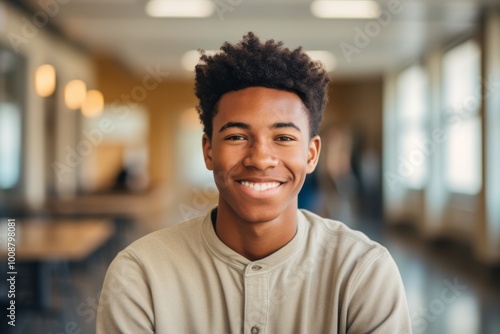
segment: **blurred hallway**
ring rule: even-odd
[[[196,109],[198,101],[194,93],[194,67],[199,59],[199,47],[213,54],[224,41],[234,42],[251,30],[264,39],[282,40],[290,48],[302,47],[313,60],[323,63],[331,79],[321,130],[322,150],[317,169],[308,177],[299,198],[299,206],[343,222],[387,247],[400,269],[409,302],[414,333],[445,334],[500,334],[500,61],[500,0],[368,0],[369,10],[348,10],[351,0],[332,10],[339,0],[192,0],[197,6],[173,14],[161,6],[174,0],[138,0],[116,1],[84,0],[0,0],[0,265],[4,269],[0,275],[0,333],[94,333],[97,302],[107,267],[120,250],[147,233],[199,216],[217,204],[218,193],[211,173],[205,169],[201,147],[202,128]],[[16,226],[16,296],[17,310],[16,327],[9,326],[4,313],[9,301],[9,239]],[[184,0],[176,8],[185,9]]]

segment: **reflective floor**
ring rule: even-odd
[[[418,239],[415,232],[407,228],[374,228],[379,222],[366,223],[358,224],[358,228],[387,247],[398,265],[405,286],[412,322],[413,333],[459,334],[500,333],[500,275],[492,268],[488,268],[474,261],[469,251],[462,246],[446,240],[442,240],[431,243]]]

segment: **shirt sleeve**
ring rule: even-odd
[[[151,293],[145,272],[140,262],[130,251],[125,250],[118,254],[109,267],[106,275],[100,297],[98,309],[96,331],[97,334],[120,334],[154,333],[154,316]]]
[[[357,263],[347,289],[349,306],[348,305],[347,333],[353,334],[360,333],[378,333],[382,334],[393,333],[404,334],[412,332],[410,319],[405,292],[398,269],[393,259],[385,248],[378,248],[371,251]]]

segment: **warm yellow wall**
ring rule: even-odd
[[[104,190],[111,189],[115,184],[117,175],[121,170],[123,163],[123,145],[118,144],[114,145],[107,144],[105,145],[99,145],[95,151],[96,156],[95,160],[101,168],[94,168],[93,172],[95,177],[96,190]],[[101,167],[105,165],[105,169]]]
[[[181,112],[196,105],[197,101],[193,92],[194,82],[189,80],[185,81],[172,79],[166,76],[156,88],[147,91],[147,96],[142,103],[149,112],[149,120],[150,132],[148,141],[150,153],[150,178],[152,185],[156,185],[171,181],[174,173],[174,163],[173,158],[176,123]],[[132,74],[124,67],[114,61],[104,58],[97,58],[96,63],[97,75],[97,88],[104,92],[105,102],[110,104],[114,101],[122,99],[122,94],[129,94],[135,86],[143,86],[143,78]]]
[[[329,101],[325,115],[323,124],[326,128],[329,124],[344,125],[360,132],[364,138],[364,145],[376,150],[380,155],[382,143],[382,109],[383,105],[382,94],[383,87],[381,78],[364,78],[344,80],[339,81],[334,78],[330,86],[329,97]]]
[[[154,91],[147,100],[147,107],[150,112],[150,138],[149,142],[151,155],[150,166],[151,177],[154,182],[170,182],[174,176],[175,168],[174,154],[175,152],[175,142],[174,138],[177,133],[178,121],[181,113],[187,109],[197,105],[197,100],[194,94],[194,82],[186,81],[169,81],[164,83]]]

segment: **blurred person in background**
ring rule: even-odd
[[[300,47],[292,51],[273,39],[263,43],[253,33],[249,33],[237,44],[224,43],[220,52],[212,56],[202,54],[201,61],[196,67],[196,94],[200,101],[198,109],[204,128],[202,143],[206,167],[212,171],[220,195],[218,205],[205,215],[150,234],[133,243],[118,255],[108,269],[98,308],[97,333],[366,333],[411,333],[411,328],[405,294],[398,270],[387,249],[339,222],[323,218],[305,210],[299,210],[297,197],[307,175],[313,172],[317,164],[321,147],[319,128],[327,97],[328,75],[320,63],[312,61]]]
[[[303,185],[298,195],[298,208],[304,209],[318,214],[321,212],[323,205],[323,198],[319,182],[319,178],[318,173],[316,168],[311,174],[307,174]]]
[[[350,225],[354,224],[358,210],[356,206],[356,200],[359,190],[359,180],[355,173],[355,168],[353,168],[353,160],[354,151],[353,136],[351,130],[347,126],[341,125],[333,125],[326,130],[325,161],[326,170],[329,178],[326,182],[331,182],[332,185],[327,192],[326,208],[329,216],[345,222]]]

